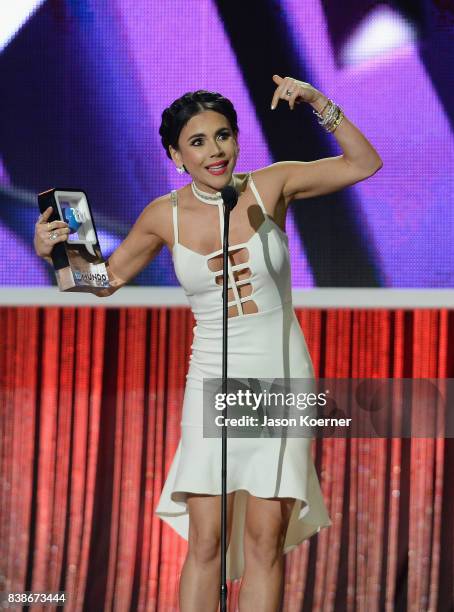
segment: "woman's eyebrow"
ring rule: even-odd
[[[198,133],[190,136],[187,140],[188,141],[189,141],[194,138],[203,137],[207,136],[203,133]],[[227,126],[224,126],[216,131],[216,134],[229,129]]]
[[[198,137],[202,137],[206,135],[203,133],[196,133],[198,134],[194,134],[190,136],[187,140],[188,141],[192,139]]]

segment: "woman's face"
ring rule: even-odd
[[[228,119],[220,113],[210,110],[206,110],[192,117],[186,124],[180,133],[177,150],[170,147],[172,158],[178,167],[183,165],[199,188],[208,192],[214,192],[219,191],[230,182],[239,151],[236,136],[233,132]]]

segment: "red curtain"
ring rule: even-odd
[[[4,307],[0,309],[0,591],[66,591],[70,599],[65,610],[166,611],[177,610],[178,579],[187,544],[153,514],[179,438],[179,421],[194,319],[187,308],[75,308]],[[286,556],[285,611],[451,610],[454,603],[454,492],[452,440],[414,439],[327,439],[314,442],[314,460],[333,524]],[[304,331],[318,377],[454,377],[454,313],[447,310],[300,310],[296,311]],[[230,610],[235,610],[239,583],[234,582],[229,592]]]

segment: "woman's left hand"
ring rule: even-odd
[[[322,96],[321,92],[314,88],[308,83],[300,81],[290,77],[283,78],[278,75],[273,75],[273,81],[278,85],[274,93],[271,104],[271,110],[275,109],[280,99],[288,101],[291,110],[293,110],[295,104],[299,104],[301,102],[312,104],[317,101],[318,98]]]

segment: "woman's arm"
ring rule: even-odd
[[[308,198],[333,192],[354,184],[371,176],[383,166],[382,161],[376,150],[358,128],[344,116],[333,133],[342,150],[342,155],[309,162],[279,162],[269,167],[273,174],[273,179],[280,183],[287,204],[294,199]],[[278,86],[273,96],[272,109],[275,108],[280,99],[287,100],[293,111],[294,105],[303,101],[310,104],[319,114],[325,109],[325,118],[328,98],[309,84],[286,77],[285,80],[274,74],[273,79]],[[292,92],[289,97],[286,92]]]
[[[145,268],[159,252],[165,242],[155,233],[158,221],[156,215],[156,208],[153,201],[143,210],[125,239],[110,256],[106,262],[106,267],[111,287],[96,293],[99,297],[108,297],[131,280]]]

